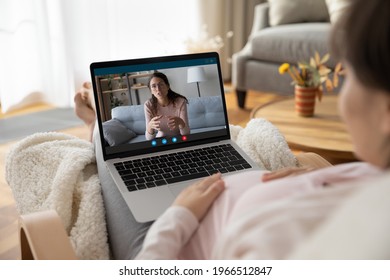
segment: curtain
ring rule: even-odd
[[[254,7],[259,4],[267,1],[265,0],[200,0],[201,20],[207,27],[210,37],[219,36],[223,39],[223,46],[219,51],[221,60],[221,64],[224,80],[231,80],[231,58],[234,53],[242,49],[246,43],[252,27],[254,11]]]
[[[0,5],[2,16],[0,22],[0,54],[1,58],[0,73],[0,99],[3,112],[18,108],[26,104],[44,101],[60,105],[68,105],[70,101],[72,75],[70,74],[62,30],[62,24],[58,1],[26,0],[1,0]]]
[[[3,113],[35,102],[44,102],[63,107],[72,106],[74,92],[85,80],[90,80],[89,65],[95,61],[121,59],[182,53],[186,51],[185,41],[198,32],[201,25],[199,14],[199,0],[141,0],[0,0],[0,21],[0,102]]]

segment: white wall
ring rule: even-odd
[[[198,92],[196,83],[187,83],[187,69],[190,67],[181,67],[183,68],[157,69],[156,70],[163,73],[167,75],[172,90],[187,97],[198,97]],[[201,96],[207,96],[220,95],[221,93],[218,76],[218,71],[216,65],[206,65],[202,67],[204,67],[206,75],[207,80],[199,83],[199,87]],[[141,105],[148,99],[150,98],[151,94],[149,91],[147,94],[148,89],[145,90],[140,96]]]

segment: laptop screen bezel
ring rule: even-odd
[[[188,54],[155,57],[110,61],[97,62],[91,63],[90,68],[91,77],[93,88],[96,112],[98,123],[100,143],[102,149],[104,161],[105,160],[135,156],[153,153],[167,151],[180,148],[185,148],[204,144],[217,142],[230,139],[230,133],[223,82],[219,56],[217,52],[210,52],[206,53]],[[211,58],[215,59],[218,72],[218,76],[223,109],[224,113],[226,134],[221,136],[212,137],[204,139],[188,141],[189,142],[181,142],[173,145],[159,146],[157,150],[153,147],[135,150],[123,151],[117,153],[107,154],[104,136],[103,134],[102,117],[99,107],[99,102],[98,93],[96,82],[96,70],[99,71],[99,69],[106,68],[137,65],[145,64],[158,63],[181,61],[189,60],[204,59],[207,58]]]

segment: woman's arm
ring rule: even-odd
[[[187,102],[184,100],[183,99],[183,103],[180,109],[180,118],[184,121],[185,125],[184,127],[179,127],[181,136],[182,135],[186,135],[190,134],[190,130],[188,118],[187,106]]]
[[[152,129],[149,128],[149,125],[153,118],[152,112],[150,107],[150,103],[148,100],[144,105],[145,121],[145,125],[146,129],[145,132],[145,136],[146,140],[151,140],[155,138],[157,133],[157,131],[155,130],[151,131],[147,131]],[[149,133],[152,132],[154,133]]]
[[[177,107],[172,107],[172,109],[171,116],[168,116],[168,126],[170,130],[177,130],[179,131],[181,135],[187,135],[190,133],[190,129],[188,123],[187,103],[186,103],[185,99],[181,98],[180,98],[178,102]]]
[[[142,248],[136,258],[140,260],[155,259],[177,259],[179,253],[181,249],[188,241],[199,225],[198,221],[194,215],[187,209],[183,207],[172,206],[159,218],[154,223],[150,228],[144,240]]]

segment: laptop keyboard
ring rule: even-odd
[[[209,176],[218,172],[223,173],[227,173],[250,168],[252,166],[229,144],[224,144],[220,145],[164,155],[115,163],[114,165],[118,171],[129,191],[135,191],[190,180]]]

